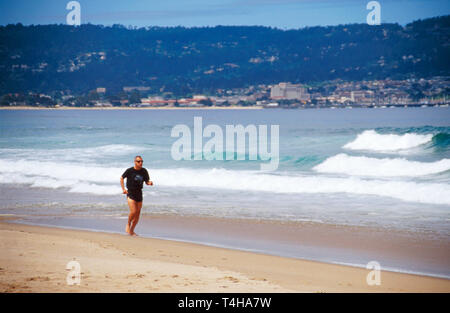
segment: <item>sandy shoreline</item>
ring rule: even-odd
[[[24,225],[0,222],[0,291],[5,292],[450,292],[450,280],[414,275],[381,271],[381,286],[368,286],[366,280],[369,270],[365,269],[227,249],[175,241],[146,238],[133,238],[125,235]],[[65,268],[68,262],[75,259],[81,266],[81,285],[67,286],[66,279],[68,272]]]
[[[279,221],[275,220],[227,218],[208,216],[151,213],[145,212],[141,217],[137,230],[142,237],[164,239],[238,250],[327,263],[348,265],[363,268],[371,261],[377,261],[384,270],[450,279],[450,240],[446,234],[435,232],[371,226],[342,225],[305,221]],[[17,223],[31,225],[122,234],[126,216],[52,216],[22,216],[10,215]]]
[[[256,109],[259,110],[264,108],[257,106],[232,106],[224,107],[220,106],[216,106],[190,107],[175,107],[171,106],[151,107],[64,107],[45,107],[23,106],[5,106],[0,108],[0,110],[232,110],[236,109],[241,110],[252,110]]]

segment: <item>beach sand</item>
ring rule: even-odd
[[[450,292],[450,280],[423,276],[381,271],[381,286],[369,286],[365,280],[370,271],[362,268],[330,264],[228,249],[175,241],[136,237],[118,234],[64,229],[8,223],[3,221],[0,226],[0,292],[7,292]],[[76,260],[81,265],[81,285],[67,285],[66,279],[69,272],[65,266],[72,260]]]

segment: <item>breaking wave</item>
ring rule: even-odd
[[[380,152],[389,152],[410,149],[423,145],[432,141],[434,137],[433,134],[426,134],[408,133],[399,135],[397,134],[380,134],[373,130],[367,130],[357,135],[356,139],[344,145],[343,148],[351,150],[364,150]]]
[[[313,168],[316,171],[322,173],[335,173],[360,176],[387,177],[395,177],[399,176],[408,177],[415,177],[427,175],[436,174],[450,170],[450,159],[444,159],[433,162],[425,162],[411,161],[404,158],[376,158],[361,156],[352,156],[342,153],[331,157]]]
[[[329,177],[321,175],[299,175],[293,176],[287,173],[271,174],[254,171],[244,171],[220,169],[200,169],[178,168],[176,169],[150,169],[150,175],[156,186],[166,187],[207,188],[242,191],[284,193],[343,193],[363,195],[373,195],[390,197],[406,201],[435,204],[450,204],[450,192],[447,184],[437,183],[402,181],[388,181],[377,179],[365,179],[358,177]],[[0,183],[26,184],[34,187],[55,188],[67,188],[70,192],[106,195],[121,194],[119,178],[125,168],[91,166],[91,165],[78,165],[65,163],[32,161],[19,162],[0,160]]]

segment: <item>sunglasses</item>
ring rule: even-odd
[[[134,162],[140,163],[143,163],[143,160],[138,160]]]

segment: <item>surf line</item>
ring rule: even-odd
[[[269,161],[260,163],[260,171],[274,171],[278,168],[279,162],[279,125],[276,124],[270,125],[270,150],[268,144],[269,140],[268,125],[258,125],[250,124],[246,126],[239,124],[235,125],[231,124],[226,124],[224,133],[223,128],[216,124],[209,124],[204,127],[202,117],[194,116],[193,137],[190,126],[183,124],[178,124],[173,127],[171,131],[171,137],[178,138],[172,145],[171,150],[171,156],[173,160],[246,160],[248,155],[248,160],[257,161]],[[203,138],[209,138],[204,145]],[[224,142],[224,134],[226,137]],[[248,148],[246,144],[248,141]]]

